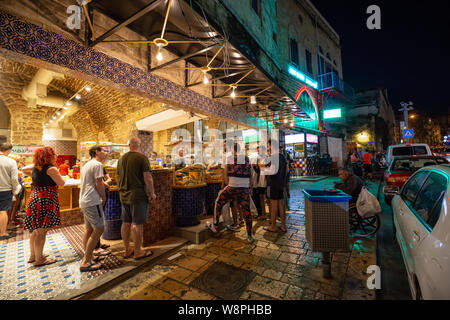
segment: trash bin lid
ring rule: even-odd
[[[348,202],[352,197],[340,190],[335,189],[327,190],[317,190],[310,189],[306,190],[303,190],[303,192],[310,202],[322,202],[326,203],[331,202],[337,203],[335,202]]]

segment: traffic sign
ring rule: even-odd
[[[404,129],[403,132],[403,137],[406,138],[410,138],[414,137],[414,134],[413,129]]]

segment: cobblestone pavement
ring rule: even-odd
[[[246,287],[240,298],[244,300],[266,299],[295,300],[317,300],[330,299],[375,300],[375,291],[367,288],[366,283],[369,276],[366,272],[368,265],[375,265],[375,243],[374,239],[351,238],[352,252],[332,254],[332,279],[323,279],[320,265],[322,257],[321,253],[311,251],[305,237],[304,200],[301,192],[302,188],[312,188],[319,189],[332,187],[332,182],[337,178],[328,178],[322,181],[313,183],[296,182],[291,184],[290,210],[287,216],[287,233],[273,233],[262,230],[267,221],[257,221],[254,225],[254,237],[255,241],[252,245],[247,242],[245,228],[236,233],[226,231],[219,238],[211,238],[201,244],[189,244],[179,250],[180,256],[170,262],[167,258],[97,297],[96,299],[139,299],[154,300],[173,299],[200,300],[219,299],[217,297],[197,289],[189,284],[215,262],[219,261],[242,269],[254,271],[256,275]]]

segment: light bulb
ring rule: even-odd
[[[206,84],[210,83],[209,82],[208,77],[207,79],[206,71],[203,71],[204,75],[203,83]]]
[[[62,108],[65,110],[67,110],[67,107],[65,106]]]
[[[288,120],[286,119],[285,118],[284,123],[288,123]]]
[[[293,127],[294,125],[294,123],[291,123],[290,126]]]
[[[91,87],[90,86],[86,86],[85,89],[88,93],[89,92],[91,91]]]
[[[250,103],[252,104],[256,104],[256,96],[251,96],[250,99]]]
[[[232,89],[233,87],[232,91],[231,96],[233,98],[235,98],[236,94],[235,93],[235,88],[233,85]]]
[[[51,118],[56,119],[56,115],[52,115],[54,116]]]
[[[56,114],[58,117],[60,114],[59,110]]]
[[[53,121],[53,119],[51,119],[50,118],[49,123],[52,123]]]
[[[77,94],[75,95],[75,99],[80,100],[81,99],[81,95]]]
[[[72,102],[71,101],[67,101],[66,104],[66,106],[71,106],[72,104]]]
[[[163,57],[161,51],[159,50],[161,50],[159,47],[158,52],[156,56],[157,60],[160,61],[164,58]]]

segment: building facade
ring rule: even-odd
[[[348,111],[346,120],[347,124],[347,140],[348,148],[353,149],[357,147],[379,152],[385,151],[388,146],[395,143],[395,133],[394,129],[396,124],[394,111],[390,103],[386,89],[377,89],[373,90],[361,91],[356,93],[356,102],[352,109]]]

